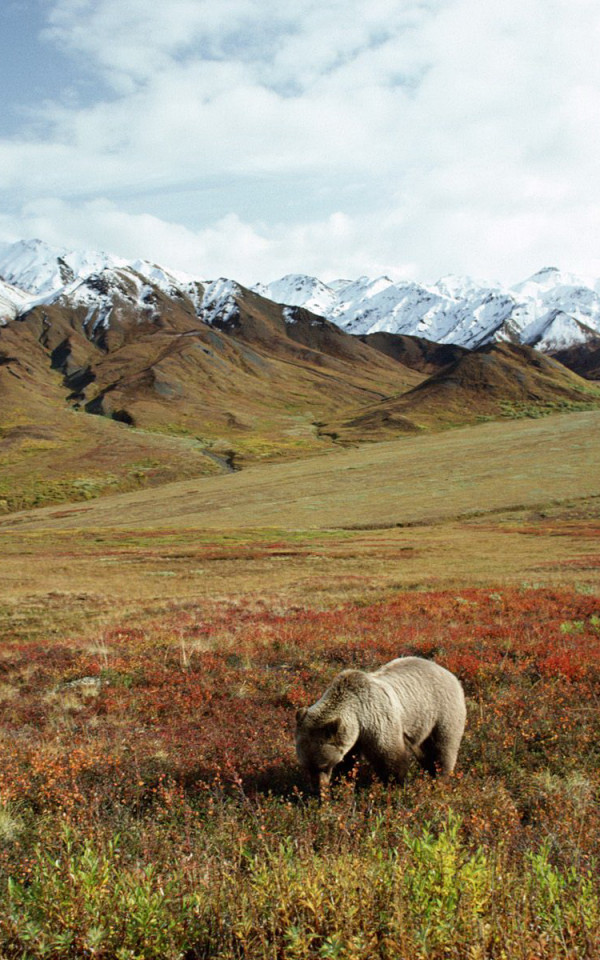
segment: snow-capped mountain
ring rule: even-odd
[[[322,316],[328,315],[335,307],[337,303],[337,295],[333,287],[326,285],[316,278],[302,275],[288,275],[269,285],[258,284],[253,287],[254,291],[271,300],[291,306],[302,306],[315,313]]]
[[[549,266],[511,288],[457,276],[447,276],[428,286],[414,281],[395,282],[387,277],[339,280],[326,284],[314,277],[293,273],[269,284],[258,284],[252,289],[262,296],[290,307],[303,307],[327,319],[349,334],[362,335],[382,332],[420,337],[443,344],[456,344],[470,349],[495,341],[524,343],[545,351],[559,350],[600,337],[600,281],[593,284]],[[129,261],[102,252],[69,250],[53,247],[37,239],[0,246],[0,325],[41,304],[57,304],[86,310],[85,328],[92,332],[109,327],[116,312],[125,307],[142,319],[160,316],[162,299],[184,302],[205,323],[229,323],[236,318],[236,300],[244,290],[233,280],[220,279],[210,282],[140,259]]]
[[[505,340],[524,343],[549,351],[600,336],[600,284],[590,286],[577,277],[562,273],[555,268],[545,268],[514,287],[503,289],[499,284],[478,282],[470,278],[448,276],[429,286],[411,281],[395,283],[385,276],[374,280],[364,277],[355,281],[339,280],[327,285],[308,277],[290,275],[256,290],[277,302],[308,307],[331,320],[348,332],[359,335],[383,332],[417,336],[438,342],[474,348],[493,341]]]
[[[197,312],[201,311],[204,292],[204,283],[181,272],[169,270],[141,259],[130,262],[103,252],[85,251],[71,251],[55,247],[38,240],[18,242],[0,249],[0,323],[25,313],[36,306],[55,304],[86,309],[88,315],[84,323],[92,331],[108,326],[116,304],[126,305],[143,318],[155,312],[156,291],[172,299],[190,298]]]
[[[0,251],[0,275],[4,280],[31,295],[40,302],[41,298],[50,298],[78,280],[99,272],[108,267],[115,268],[126,266],[127,262],[101,252],[81,251],[71,251],[54,247],[38,239],[27,241],[20,241]]]

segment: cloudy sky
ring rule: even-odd
[[[513,283],[547,264],[600,277],[600,4],[595,0],[285,0],[2,0],[0,11],[0,241],[38,236],[53,244],[104,249],[126,257],[143,256],[203,277],[230,276],[247,283],[301,271],[328,279],[382,274],[431,281],[451,271]]]

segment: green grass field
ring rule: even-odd
[[[312,960],[319,958],[430,960],[595,960],[600,954],[600,549],[600,413],[591,411],[538,420],[488,424],[326,454],[321,457],[1,517],[0,540],[0,957],[13,958]],[[416,654],[436,659],[460,676],[468,699],[468,723],[456,776],[444,785],[413,769],[405,786],[382,787],[363,768],[336,785],[330,802],[321,806],[305,794],[293,752],[295,708],[314,701],[337,672],[349,665],[370,669],[397,655]]]

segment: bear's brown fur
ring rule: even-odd
[[[316,704],[298,710],[296,716],[296,748],[299,761],[312,786],[322,792],[327,789],[334,768],[350,755],[359,754],[369,761],[377,775],[385,780],[404,778],[411,756],[415,756],[422,766],[432,774],[448,775],[453,772],[466,720],[465,698],[461,684],[452,673],[431,661],[415,657],[403,657],[391,661],[372,673],[348,669],[338,675]]]

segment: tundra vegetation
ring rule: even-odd
[[[95,513],[79,507],[2,520],[0,562],[0,956],[7,959],[189,960],[316,960],[320,958],[407,960],[591,960],[600,956],[600,699],[599,500],[590,494],[478,516],[477,486],[472,491],[469,516],[418,520],[415,526],[326,530],[331,502],[324,494],[318,510],[321,529],[201,531],[167,523],[147,490],[147,523],[137,528],[83,526]],[[467,697],[467,725],[456,771],[449,782],[434,781],[414,764],[404,786],[383,786],[362,768],[336,782],[326,805],[305,795],[294,747],[295,710],[314,701],[342,668],[373,669],[404,653],[433,659],[460,677]],[[560,474],[564,464],[556,455],[543,476],[552,490],[552,463]]]
[[[0,805],[0,923],[3,957],[236,958],[396,957],[593,958],[600,952],[600,822],[597,814],[600,783],[600,617],[597,597],[570,590],[503,587],[402,593],[377,602],[349,602],[324,611],[299,604],[285,610],[256,602],[182,602],[133,626],[126,622],[52,640],[7,633],[2,643]],[[449,783],[434,782],[416,769],[404,787],[384,787],[362,771],[336,784],[328,805],[304,797],[294,757],[293,728],[295,708],[312,701],[343,664],[371,669],[401,652],[434,658],[461,677],[468,697],[468,724],[457,773]]]

